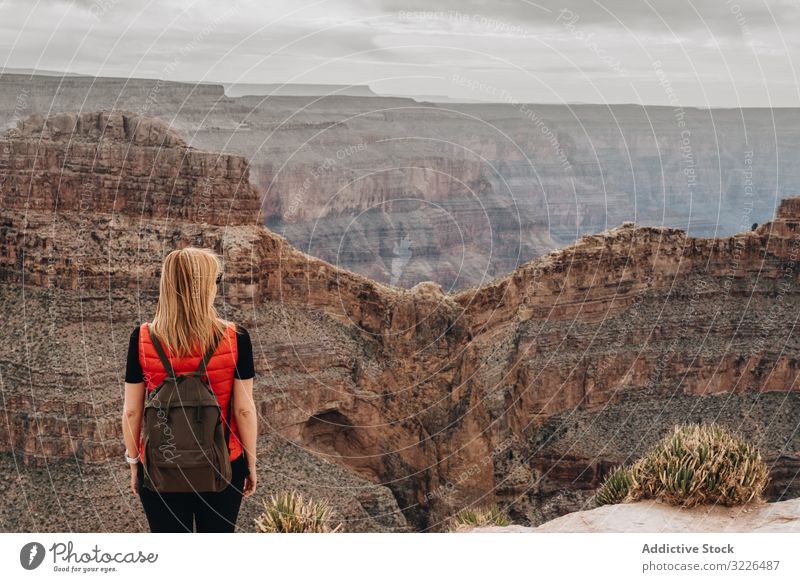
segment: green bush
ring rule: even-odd
[[[330,526],[331,510],[326,502],[316,502],[310,499],[306,500],[301,494],[294,490],[281,492],[275,495],[271,495],[269,500],[263,500],[263,513],[255,519],[257,531],[263,533],[334,533],[340,531],[342,527],[341,523],[334,527]]]
[[[459,531],[475,527],[492,526],[506,526],[511,525],[511,521],[505,512],[495,505],[486,507],[474,508],[467,508],[460,510],[450,521],[448,531]]]
[[[595,496],[595,501],[598,506],[610,504],[616,504],[625,501],[629,493],[633,480],[629,469],[621,466],[609,474],[598,491]]]
[[[740,505],[753,501],[763,501],[763,492],[769,479],[767,467],[756,448],[739,436],[714,423],[706,425],[694,424],[679,425],[627,469],[620,468],[612,474],[598,491],[595,500],[598,505],[644,499],[656,499],[674,505],[690,507],[702,504]]]

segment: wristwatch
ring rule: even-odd
[[[127,450],[125,450],[125,459],[127,463],[132,464],[137,464],[139,461],[139,454],[138,454],[134,457],[132,457],[128,456]]]

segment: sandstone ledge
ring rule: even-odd
[[[715,533],[751,532],[768,533],[785,533],[800,532],[800,498],[780,502],[752,504],[737,507],[711,506],[701,506],[693,508],[679,508],[653,500],[604,506],[590,510],[576,512],[567,514],[536,527],[519,526],[474,528],[471,532],[508,533]]]

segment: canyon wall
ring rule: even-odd
[[[317,322],[314,314],[297,311],[297,325],[280,323],[293,308],[261,301],[261,286],[270,287],[255,251],[267,248],[280,254],[287,242],[253,222],[261,202],[251,183],[245,159],[191,149],[162,122],[132,114],[106,112],[27,119],[0,140],[0,288],[4,319],[0,373],[5,421],[0,429],[0,496],[0,522],[3,530],[36,531],[146,531],[148,526],[137,500],[130,497],[127,467],[118,463],[122,453],[121,401],[128,336],[138,323],[153,317],[162,257],[174,248],[192,244],[216,249],[225,259],[224,316],[248,326],[257,342],[260,320],[274,337],[274,356],[289,375],[307,370],[308,362],[292,363],[291,333],[302,328],[347,337],[341,325],[333,321]],[[404,531],[409,525],[390,490],[287,439],[271,422],[280,421],[266,397],[275,394],[263,354],[258,354],[257,396],[264,415],[259,438],[260,480],[263,494],[294,487],[313,497],[330,499],[338,520],[350,531]],[[260,496],[243,505],[240,530],[253,531],[253,518],[260,510]]]
[[[28,119],[0,141],[0,190],[3,212],[0,239],[0,281],[6,324],[0,337],[5,423],[0,428],[0,443],[10,478],[1,485],[8,500],[29,496],[38,507],[56,507],[62,523],[72,523],[60,500],[75,498],[52,482],[35,478],[43,473],[92,474],[107,485],[98,506],[107,528],[137,526],[112,524],[116,462],[123,454],[120,427],[122,377],[128,334],[139,321],[150,320],[157,295],[157,275],[162,258],[175,247],[192,244],[213,248],[224,257],[226,276],[217,309],[250,329],[256,355],[256,393],[260,414],[260,455],[270,472],[269,487],[290,483],[334,499],[353,530],[439,530],[444,519],[467,504],[501,501],[520,522],[535,524],[582,507],[610,468],[641,453],[680,420],[719,421],[755,440],[771,466],[771,500],[798,496],[797,470],[800,465],[797,322],[800,198],[783,200],[773,221],[727,238],[698,238],[677,229],[626,223],[549,252],[484,285],[446,294],[438,283],[424,281],[407,290],[375,281],[304,253],[259,222],[260,194],[249,182],[248,164],[239,157],[201,152],[181,140],[166,124],[132,114],[104,112]],[[92,212],[80,209],[81,184],[90,184]],[[208,209],[200,217],[196,211],[204,200]]]
[[[800,146],[800,117],[796,109],[702,109],[613,105],[449,104],[385,97],[304,94],[308,87],[298,87],[296,95],[227,97],[222,87],[142,79],[66,78],[0,74],[0,128],[30,115],[102,109],[121,110],[161,117],[193,146],[243,156],[250,161],[253,179],[263,195],[263,212],[258,220],[308,254],[391,285],[409,288],[421,281],[435,280],[447,291],[480,285],[585,234],[598,233],[626,221],[681,228],[696,236],[729,236],[772,218],[780,199],[800,191],[800,167],[794,154]]]

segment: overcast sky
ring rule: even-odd
[[[443,95],[467,100],[671,104],[707,106],[800,106],[797,58],[800,52],[800,0],[536,0],[323,0],[159,0],[0,0],[0,67],[45,69],[108,76],[148,77],[187,81],[366,84],[379,94]]]

